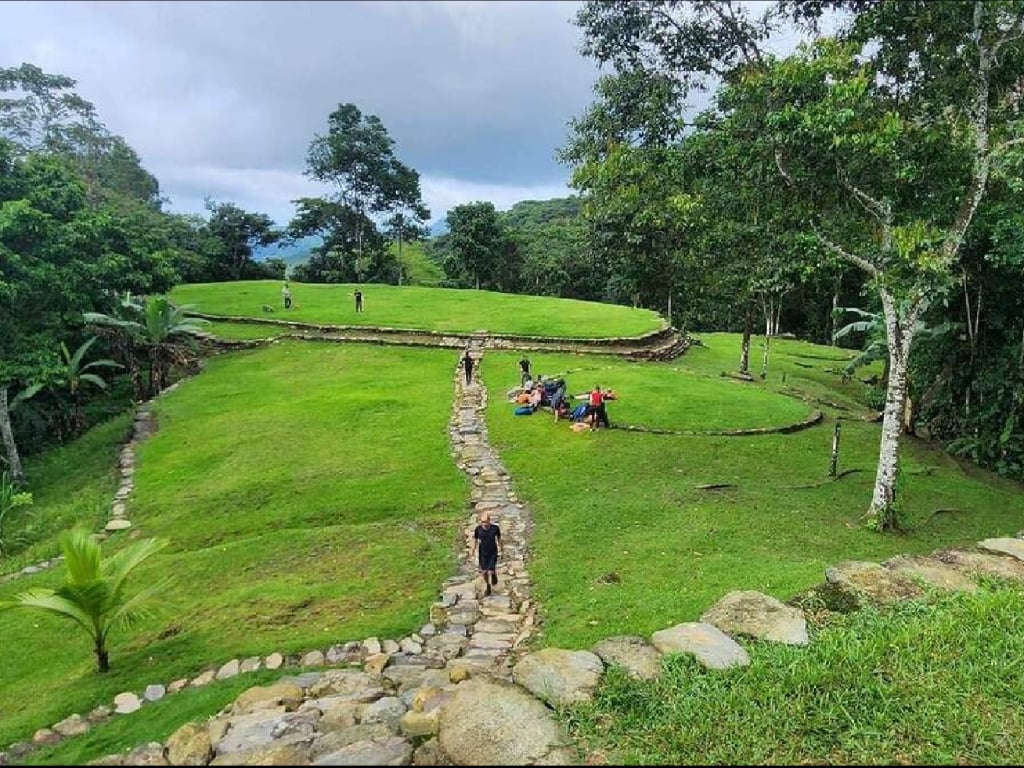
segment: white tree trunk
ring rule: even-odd
[[[870,513],[877,520],[881,530],[893,530],[897,524],[894,505],[899,464],[898,446],[903,428],[908,389],[908,365],[920,302],[914,302],[903,319],[899,317],[897,305],[886,289],[880,289],[886,325],[889,350],[889,374],[883,420],[879,457]]]
[[[24,476],[16,444],[11,426],[8,403],[8,394],[6,386],[0,386],[0,433],[5,449],[11,477],[16,484],[23,484]]]

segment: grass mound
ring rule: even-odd
[[[259,318],[339,325],[366,325],[439,331],[468,332],[484,330],[494,333],[565,337],[591,337],[598,338],[638,336],[661,328],[662,320],[655,312],[615,305],[549,297],[528,296],[493,292],[412,286],[292,283],[293,309],[282,309],[281,284],[275,281],[243,281],[237,282],[182,285],[172,290],[171,299],[177,303],[195,305],[198,311],[216,315]],[[362,290],[365,312],[355,313],[353,291]],[[264,312],[264,305],[274,308],[275,312]]]

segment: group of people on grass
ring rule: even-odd
[[[556,422],[563,418],[569,419],[576,430],[578,425],[594,430],[602,426],[606,428],[610,427],[606,406],[606,401],[616,399],[616,394],[610,390],[602,390],[598,384],[593,390],[571,396],[567,394],[567,387],[564,377],[545,377],[538,374],[534,376],[531,372],[529,359],[525,357],[519,361],[521,380],[520,387],[509,391],[509,398],[518,404],[516,415],[529,415],[542,408],[550,408]],[[578,402],[574,407],[570,402],[571,398]]]

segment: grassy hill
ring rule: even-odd
[[[180,285],[172,291],[171,298],[178,303],[194,305],[199,311],[216,315],[283,319],[325,324],[386,326],[441,331],[471,332],[482,329],[494,333],[524,334],[554,337],[565,336],[607,337],[640,335],[658,329],[664,321],[654,312],[621,306],[547,297],[525,296],[484,291],[370,284],[292,284],[294,306],[287,312],[281,308],[281,285],[275,281],[244,281],[240,282]],[[352,294],[357,288],[364,293],[364,312],[356,314]],[[263,311],[264,304],[279,310],[271,315]]]

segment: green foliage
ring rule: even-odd
[[[0,474],[0,557],[10,554],[12,547],[18,543],[16,536],[12,531],[16,522],[15,517],[19,514],[18,510],[33,505],[33,493],[21,490],[15,484],[8,473],[5,471]]]
[[[142,399],[141,379],[138,375],[140,364],[145,360],[149,367],[149,387],[145,394],[152,396],[165,388],[171,367],[192,367],[198,359],[191,334],[201,330],[208,321],[187,316],[192,307],[175,305],[165,296],[148,296],[142,304],[133,299],[129,292],[122,301],[123,318],[99,313],[84,313],[84,321],[114,339],[118,350],[136,382],[137,398]]]
[[[488,202],[477,202],[457,206],[447,213],[449,232],[447,240],[449,255],[443,265],[449,279],[457,285],[487,290],[510,291],[517,287],[519,276],[519,262],[515,245],[501,221],[493,204]]]
[[[22,607],[46,611],[72,621],[86,631],[93,643],[99,672],[107,672],[109,668],[107,641],[109,633],[117,626],[129,631],[143,617],[146,604],[157,596],[165,585],[158,582],[132,595],[127,592],[127,579],[135,569],[166,546],[168,542],[155,539],[137,541],[107,558],[102,557],[100,545],[93,535],[82,529],[73,529],[62,534],[60,541],[66,575],[64,585],[57,589],[33,589],[16,595],[13,601],[0,603],[0,610]]]

